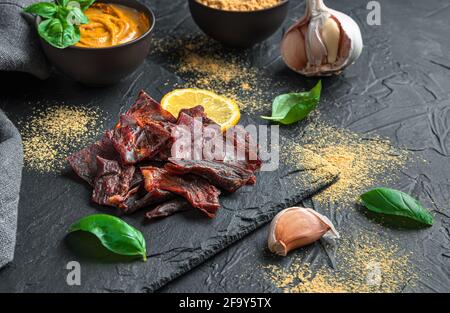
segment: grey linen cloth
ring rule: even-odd
[[[38,0],[0,0],[0,71],[17,71],[29,73],[39,78],[44,79],[48,77],[50,73],[50,68],[41,50],[36,29],[34,25],[34,16],[22,12],[23,8],[34,2],[38,2]]]
[[[43,80],[49,76],[50,68],[41,50],[34,22],[34,17],[22,12],[23,8],[38,0],[0,0],[0,71],[16,71],[29,73]],[[16,237],[17,215],[23,158],[22,145],[20,135],[10,120],[0,110],[0,268],[13,259]]]
[[[16,238],[17,216],[17,212],[23,162],[23,155],[21,138],[19,133],[13,124],[4,114],[0,109],[0,268],[13,259]]]

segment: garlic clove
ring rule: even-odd
[[[311,66],[320,66],[323,62],[327,55],[327,49],[325,45],[324,41],[320,33],[322,28],[323,19],[319,17],[320,18],[312,18],[309,26],[307,30],[306,45],[307,60]]]
[[[289,66],[295,70],[305,68],[307,60],[305,48],[303,45],[296,44],[299,42],[304,42],[304,37],[299,29],[294,29],[286,35],[283,41],[283,46],[282,51],[283,55],[283,59],[292,60],[291,64]]]
[[[334,19],[330,17],[325,22],[320,31],[321,36],[326,47],[327,55],[327,59],[328,63],[332,64],[336,61],[338,53],[340,37],[340,29],[338,23]]]
[[[360,55],[362,51],[363,44],[360,30],[355,21],[343,13],[329,8],[323,3],[323,0],[307,0],[306,11],[303,17],[288,29],[283,39],[281,47],[283,59],[287,66],[299,73],[308,76],[325,76],[341,73],[344,68],[355,62]],[[304,51],[304,53],[298,53],[298,51]],[[298,36],[299,33],[304,36]]]
[[[292,207],[283,210],[276,215],[272,221],[270,228],[268,240],[268,246],[270,251],[279,255],[285,256],[290,251],[310,244],[325,236],[332,238],[340,238],[338,233],[329,219],[321,214],[309,208],[297,207]]]

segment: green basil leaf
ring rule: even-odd
[[[89,21],[88,17],[84,14],[80,8],[76,7],[69,7],[69,10],[67,14],[66,20],[69,24],[76,25],[87,24]]]
[[[286,125],[291,124],[304,119],[311,111],[315,109],[320,99],[321,89],[321,81],[319,81],[309,92],[291,93],[280,95],[275,98],[272,105],[272,116],[260,116],[264,119],[272,120]]]
[[[76,2],[80,5],[80,9],[83,11],[84,11],[92,5],[96,0],[72,0],[69,2]]]
[[[60,19],[62,22],[63,20],[67,21],[67,17],[70,11],[70,8],[63,6],[59,6],[58,9],[58,11],[55,17]]]
[[[45,18],[50,18],[54,16],[57,11],[58,7],[55,3],[39,2],[41,3],[34,3],[30,5],[25,8],[24,9],[25,12],[38,15]]]
[[[58,0],[56,1],[60,4],[59,5],[63,6],[67,6],[67,4],[72,0]]]
[[[433,217],[416,199],[405,193],[394,189],[386,188],[375,188],[361,195],[361,200],[365,207],[371,211],[384,214],[400,216],[412,219],[420,223],[431,226],[433,223]]]
[[[96,236],[105,248],[117,254],[131,256],[141,256],[146,261],[146,242],[141,232],[118,218],[111,215],[103,214],[95,214],[84,217],[69,227],[69,232],[80,231],[86,231]]]
[[[62,49],[75,44],[80,40],[80,33],[78,27],[75,26],[68,23],[64,20],[53,18],[42,21],[38,27],[38,32],[41,37],[54,47]]]

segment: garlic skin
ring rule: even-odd
[[[293,25],[288,30],[284,36],[281,46],[281,51],[282,57],[287,66],[293,70],[306,76],[327,76],[340,74],[345,68],[355,62],[359,57],[362,51],[363,43],[360,28],[352,18],[345,14],[329,8],[324,4],[323,0],[307,0],[305,15]]]
[[[268,247],[271,252],[285,257],[289,251],[308,245],[318,240],[323,237],[327,237],[332,239],[339,238],[339,235],[332,223],[327,217],[309,208],[297,207],[292,207],[283,210],[276,215],[272,221],[270,227],[268,239]]]

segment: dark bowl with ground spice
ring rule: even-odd
[[[195,22],[204,33],[227,46],[242,48],[248,48],[268,38],[281,26],[287,15],[289,0],[273,1],[273,6],[266,6],[271,1],[251,1],[247,2],[255,5],[244,5],[234,0],[217,0],[213,1],[209,0],[189,0],[189,5],[191,14]]]

